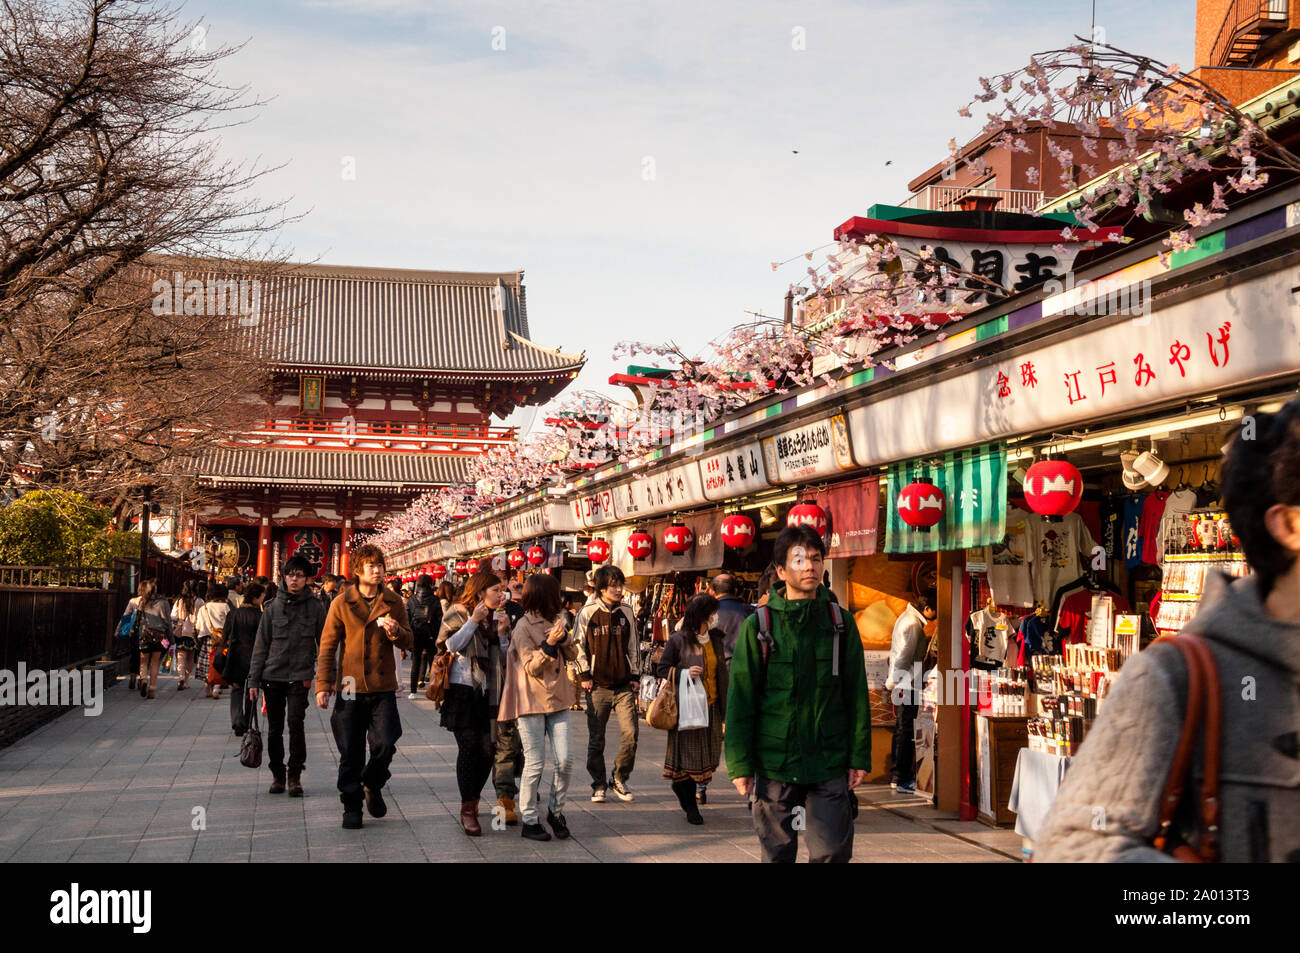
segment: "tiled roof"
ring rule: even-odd
[[[210,450],[197,463],[198,478],[206,484],[280,484],[352,487],[366,486],[407,487],[446,485],[466,482],[466,467],[471,457],[453,454],[374,452],[352,450],[259,448],[247,447]]]
[[[523,273],[475,273],[292,264],[282,266],[282,273],[265,281],[260,299],[268,312],[295,315],[297,320],[271,324],[285,328],[275,342],[267,341],[268,358],[279,367],[385,368],[406,373],[534,375],[575,371],[582,367],[586,356],[542,347],[529,340]]]

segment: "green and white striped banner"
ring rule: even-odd
[[[995,543],[1003,539],[1007,505],[1005,444],[991,444],[969,450],[945,453],[941,461],[912,461],[891,465],[882,491],[886,510],[886,529],[885,552],[902,554],[971,548]],[[916,481],[930,482],[944,490],[946,502],[943,520],[927,531],[910,527],[900,519],[897,507],[898,492],[905,486]]]

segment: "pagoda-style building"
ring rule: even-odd
[[[206,453],[197,467],[199,486],[219,500],[195,514],[193,528],[208,545],[211,565],[217,573],[277,575],[283,561],[297,552],[326,572],[346,573],[352,534],[372,528],[384,516],[404,509],[422,492],[464,481],[468,460],[490,447],[513,442],[516,428],[492,425],[492,417],[505,418],[517,407],[551,400],[578,374],[586,357],[540,346],[530,341],[522,273],[470,273],[293,264],[272,280],[262,299],[292,304],[293,315],[275,328],[265,350],[273,381],[268,393],[253,395],[265,418],[253,429],[233,436],[225,447]]]

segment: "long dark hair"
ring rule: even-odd
[[[718,609],[719,603],[715,597],[707,593],[699,593],[691,598],[686,605],[681,623],[681,629],[688,645],[697,640],[700,629]]]
[[[533,573],[525,581],[521,598],[521,606],[525,612],[535,612],[548,622],[553,622],[560,614],[563,607],[560,584],[557,578],[547,573]]]
[[[1300,506],[1300,399],[1290,401],[1276,414],[1258,414],[1251,418],[1245,418],[1229,449],[1225,464],[1222,499],[1234,534],[1239,539],[1248,563],[1258,578],[1261,598],[1269,593],[1279,578],[1289,572],[1297,556],[1273,536],[1266,523],[1266,513],[1274,505]]]

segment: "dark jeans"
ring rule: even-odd
[[[255,703],[249,701],[247,697],[247,691],[245,683],[231,683],[233,688],[230,698],[230,710],[232,729],[237,729],[240,735],[245,733],[248,723],[248,706]]]
[[[489,776],[493,773],[493,767],[495,750],[492,729],[487,723],[453,730],[458,746],[458,754],[456,764],[456,774],[461,802],[478,800]]]
[[[492,720],[492,729],[494,755],[493,778],[495,791],[499,799],[516,799],[519,788],[519,780],[524,764],[522,745],[515,720],[501,721]]]
[[[913,781],[915,776],[915,757],[914,722],[920,705],[902,705],[895,707],[896,724],[891,749],[893,764],[892,780],[896,783],[904,783]]]
[[[416,639],[412,653],[410,692],[417,693],[420,681],[427,681],[428,671],[436,654],[436,642]]]
[[[586,693],[586,707],[589,735],[587,766],[592,782],[593,790],[605,787],[610,776],[606,774],[606,763],[604,754],[607,724],[611,711],[615,713],[620,727],[621,739],[615,759],[613,777],[625,782],[633,773],[639,728],[636,704],[637,694],[633,689],[612,690],[597,687]]]
[[[836,778],[817,784],[789,784],[759,776],[755,778],[751,813],[761,849],[763,863],[792,863],[796,860],[799,829],[804,829],[807,836],[811,863],[835,862],[846,863],[851,859],[854,833],[847,776],[846,772]]]
[[[287,766],[289,773],[299,773],[305,765],[306,752],[305,731],[305,715],[308,701],[308,689],[301,681],[291,682],[264,682],[261,687],[267,701],[267,743],[268,766],[274,775],[281,776],[285,772],[283,733],[287,708],[289,735],[289,760]]]
[[[375,790],[381,789],[391,777],[389,767],[396,750],[396,744],[402,733],[395,692],[357,694],[353,700],[346,700],[340,692],[331,716],[331,726],[340,755],[338,779],[340,798],[346,810],[359,810],[363,799],[363,786]],[[369,762],[366,761],[367,738],[369,741]]]

